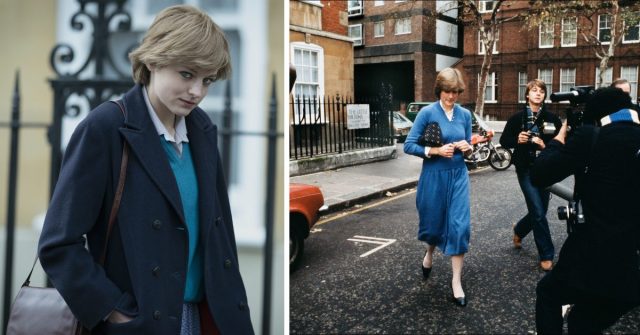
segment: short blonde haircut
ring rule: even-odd
[[[445,68],[438,73],[435,84],[434,90],[436,98],[440,99],[440,93],[443,91],[454,91],[459,93],[463,93],[466,87],[464,83],[462,75],[460,71],[456,69],[452,68]]]
[[[140,46],[129,54],[132,65],[133,78],[136,83],[148,85],[150,80],[150,72],[146,65],[161,67],[176,65],[181,65],[194,68],[195,70],[213,74],[216,80],[229,78],[231,71],[230,58],[227,41],[222,30],[207,14],[192,6],[180,5],[166,8],[158,14],[144,37]]]

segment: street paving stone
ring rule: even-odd
[[[450,300],[451,292],[449,285],[451,274],[450,260],[439,251],[435,254],[432,276],[426,281],[421,278],[420,263],[426,246],[416,238],[417,213],[415,207],[415,192],[401,193],[399,198],[317,226],[317,230],[305,242],[305,254],[300,268],[290,274],[290,334],[297,334],[531,334],[535,333],[535,285],[544,274],[538,267],[537,254],[532,234],[523,239],[523,250],[513,249],[511,224],[525,214],[526,208],[513,168],[501,172],[485,169],[470,174],[472,226],[470,249],[465,258],[463,285],[470,304],[465,308],[456,307]],[[557,255],[566,236],[565,224],[555,216],[557,206],[566,204],[564,200],[553,197],[549,206],[548,217]],[[610,334],[640,333],[640,308],[636,308],[605,332]],[[355,235],[397,239],[395,243],[367,257],[358,256],[373,248],[372,244],[347,241]],[[570,187],[572,181],[565,181]],[[366,182],[358,180],[364,186]]]

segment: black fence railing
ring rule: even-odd
[[[312,97],[290,96],[290,148],[289,156],[291,160],[295,160],[323,155],[335,154],[364,149],[393,145],[392,113],[389,107],[388,99],[377,98],[369,99],[360,99],[356,102],[351,98],[344,98],[339,96],[331,97]],[[349,129],[347,105],[362,104],[369,106],[369,127],[360,129]]]

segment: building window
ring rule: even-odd
[[[633,26],[628,27],[623,37],[623,43],[635,43],[640,42],[640,21]]]
[[[348,3],[348,16],[350,17],[363,15],[363,1],[361,0],[349,0]]]
[[[374,32],[373,36],[376,37],[383,37],[384,35],[384,21],[377,21],[379,22],[374,22]]]
[[[597,88],[610,86],[613,81],[613,72],[612,67],[608,67],[605,72],[604,76],[604,80],[602,84],[598,85],[599,80],[600,76],[600,68],[596,66],[595,86]]]
[[[486,79],[485,96],[484,94],[485,102],[487,102],[493,103],[497,102],[497,88],[498,84],[497,79],[497,75],[495,72],[491,72],[493,73],[488,74]],[[480,81],[479,79],[478,82]]]
[[[321,1],[319,0],[303,0],[303,2],[311,3],[314,4],[322,6],[321,3]]]
[[[323,93],[323,76],[324,72],[323,55],[323,50],[320,46],[299,42],[291,43],[292,60],[295,67],[297,76],[293,91],[294,96],[302,98],[318,97]]]
[[[608,44],[611,40],[611,15],[609,14],[598,15],[598,39],[601,43],[606,44]]]
[[[352,45],[356,46],[359,46],[364,45],[363,38],[363,25],[361,24],[357,24],[353,25],[349,25],[348,29],[348,33],[349,37],[353,39],[354,44]]]
[[[554,43],[554,24],[548,20],[546,20],[540,25],[539,32],[539,48],[552,48]]]
[[[374,6],[380,6],[384,5],[384,0],[375,0],[374,2]]]
[[[410,34],[411,32],[411,18],[404,18],[396,20],[395,27],[395,34],[397,35],[406,34]]]
[[[528,76],[526,72],[519,72],[519,82],[518,86],[519,90],[518,91],[518,101],[522,103],[526,102],[526,95],[525,97],[527,82],[528,84]]]
[[[576,69],[574,68],[570,68],[572,69],[560,69],[560,91],[563,92],[567,92],[571,89],[569,88],[575,87]]]
[[[553,92],[553,69],[539,69],[538,72],[538,79],[542,80],[545,84],[546,84],[547,88],[546,102],[550,102],[550,96],[549,92]]]
[[[497,1],[493,0],[488,1],[486,0],[480,0],[479,3],[479,12],[483,13],[492,12],[495,7]]]
[[[485,47],[481,40],[480,33],[478,33],[478,39],[479,45],[478,49],[479,51],[479,55],[484,55],[485,53]],[[499,36],[499,31],[496,31],[496,37],[493,46],[493,50],[492,54],[498,54],[498,50],[497,47],[500,35]]]
[[[621,78],[627,79],[629,81],[631,88],[630,94],[633,101],[637,102],[638,96],[637,97],[638,89],[638,66],[621,66]]]
[[[577,38],[577,18],[562,18],[562,30],[561,45],[564,47],[571,47],[576,46]]]

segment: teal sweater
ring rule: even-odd
[[[186,302],[200,302],[203,296],[203,255],[201,243],[199,241],[199,219],[198,196],[198,185],[197,178],[189,146],[187,142],[183,142],[182,153],[181,157],[172,145],[161,137],[161,141],[169,159],[170,164],[179,189],[189,239],[188,262],[184,300]]]

